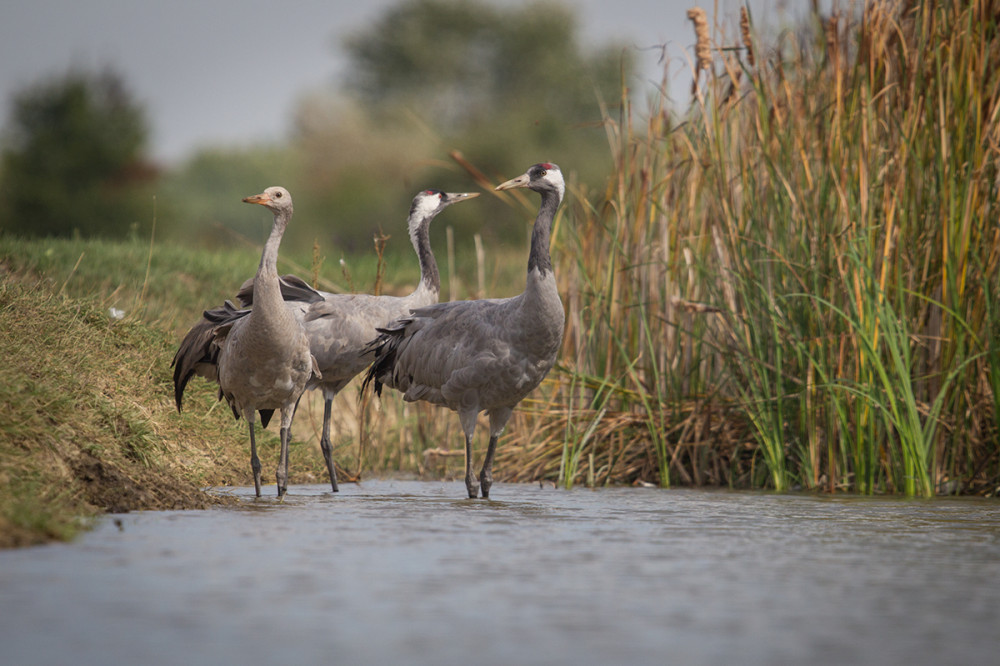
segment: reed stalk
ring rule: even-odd
[[[766,43],[745,11],[732,46],[709,32],[704,16],[692,15],[698,43],[690,110],[677,117],[663,99],[651,103],[645,127],[636,126],[627,93],[618,116],[604,115],[614,167],[603,193],[574,192],[564,233],[558,237],[559,274],[570,302],[563,362],[548,386],[567,411],[530,416],[560,423],[562,435],[546,444],[559,466],[539,466],[544,444],[517,443],[519,451],[532,450],[533,469],[557,469],[560,483],[583,482],[579,461],[593,454],[598,468],[614,446],[619,459],[646,457],[659,483],[720,481],[735,486],[932,494],[948,487],[989,493],[1000,484],[997,313],[1000,170],[1000,2],[873,2],[856,14],[814,15],[812,24]],[[632,440],[623,446],[608,425],[625,415]]]

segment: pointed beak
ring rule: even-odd
[[[530,180],[529,175],[527,173],[502,183],[495,188],[497,190],[505,190],[527,186]]]
[[[479,196],[479,193],[475,192],[470,193],[445,193],[446,200],[448,204],[466,200],[474,198]]]
[[[241,200],[246,203],[259,204],[263,205],[271,202],[271,200],[269,196],[263,193],[255,195],[249,196]]]

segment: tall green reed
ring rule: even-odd
[[[692,106],[684,117],[673,116],[663,100],[652,102],[644,128],[636,126],[626,93],[619,118],[604,117],[615,166],[604,193],[578,192],[559,242],[559,276],[571,300],[561,376],[549,383],[581,423],[569,424],[563,413],[552,416],[566,427],[556,446],[564,461],[604,455],[615,434],[594,421],[644,423],[632,438],[654,463],[660,484],[713,480],[736,485],[929,495],[954,482],[969,490],[997,483],[1000,466],[997,438],[997,294],[998,266],[997,198],[1000,181],[1000,52],[996,1],[970,3],[875,2],[856,15],[813,16],[812,23],[763,45],[745,13],[741,43],[719,46],[700,28]],[[563,464],[561,482],[570,483],[576,467]],[[713,414],[726,414],[723,428]]]
[[[774,487],[781,488],[789,463],[805,485],[818,485],[824,439],[828,469],[846,461],[847,486],[864,493],[887,488],[926,495],[959,470],[945,468],[943,451],[971,444],[957,425],[978,397],[964,387],[976,385],[981,374],[983,304],[968,289],[977,266],[989,269],[976,280],[993,285],[997,277],[987,225],[995,225],[996,179],[996,126],[983,123],[984,115],[998,116],[998,80],[987,64],[1000,62],[1000,52],[983,39],[997,31],[991,3],[927,5],[872,4],[854,27],[844,30],[835,16],[826,19],[815,40],[783,45],[769,61],[756,68],[728,66],[726,76],[710,80],[693,142],[714,166],[712,216],[719,220],[731,265],[723,267],[738,298],[730,305],[732,350],[730,366],[743,387],[739,399],[754,423]],[[752,82],[739,102],[722,101],[723,78],[732,86],[744,75]],[[996,458],[995,443],[979,442],[977,457]],[[846,377],[861,393],[851,394],[832,388]],[[798,289],[814,297],[801,302],[787,297]],[[996,411],[973,416],[996,424]],[[816,375],[829,381],[816,386]]]

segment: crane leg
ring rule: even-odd
[[[280,437],[281,445],[279,462],[276,473],[277,491],[278,497],[283,499],[287,491],[289,446],[290,431],[290,427],[281,427],[280,432]]]
[[[257,452],[257,448],[255,438],[255,419],[248,419],[251,449],[251,466],[253,474],[256,496],[261,497],[261,464]]]
[[[495,450],[496,441],[496,437],[491,437],[490,440],[487,453],[479,477],[482,497],[486,500],[489,496],[489,492],[493,482],[491,470],[493,454]]]
[[[492,464],[497,442],[497,436],[491,435],[489,442],[488,448],[479,477],[481,486],[481,494],[484,499],[489,498],[489,492],[493,482],[492,475]]]
[[[490,412],[490,438],[482,469],[479,478],[481,485],[482,498],[488,498],[490,489],[493,483],[492,474],[492,468],[495,452],[499,437],[502,433],[512,413],[511,409],[503,408],[505,409],[495,410]]]
[[[472,447],[471,438],[466,437],[466,443],[465,447],[466,451],[465,457],[466,461],[466,469],[465,482],[468,492],[469,498],[473,499],[477,498],[479,489],[479,483],[472,469]]]
[[[477,498],[479,490],[479,482],[473,471],[473,463],[472,440],[474,433],[478,411],[469,412],[468,411],[459,413],[461,423],[465,436],[465,463],[466,469],[465,482],[470,500]]]
[[[332,492],[339,492],[337,481],[335,464],[332,458],[332,445],[330,437],[330,427],[332,408],[332,397],[326,397],[324,405],[324,412],[322,434],[320,442],[321,449],[323,453],[332,488]]]

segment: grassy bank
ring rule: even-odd
[[[205,381],[192,383],[182,415],[173,406],[170,362],[178,340],[173,332],[144,320],[140,313],[160,321],[190,320],[191,312],[158,294],[202,286],[185,284],[182,270],[163,271],[144,281],[144,264],[124,260],[136,249],[133,244],[98,244],[69,241],[12,244],[4,239],[0,273],[0,389],[4,406],[0,425],[0,548],[71,537],[92,516],[99,512],[202,507],[216,501],[201,491],[201,487],[251,482],[245,425],[236,424]],[[300,482],[314,480],[323,463],[320,456],[302,444],[292,449],[292,476]],[[277,459],[277,438],[269,431],[261,440],[261,457],[266,466]],[[91,290],[73,287],[73,266],[77,278],[93,270]],[[108,313],[112,306],[127,312],[120,321]],[[191,253],[194,261],[208,261],[209,254]],[[70,291],[91,291],[91,295],[68,295]],[[138,273],[131,277],[116,274],[121,271]]]
[[[0,503],[0,546],[20,545],[54,537],[70,537],[80,525],[79,519],[99,511],[203,506],[208,502],[198,485],[226,480],[228,462],[194,444],[201,435],[210,441],[229,438],[223,428],[209,429],[169,415],[166,367],[169,349],[166,336],[129,321],[112,322],[107,313],[88,302],[61,297],[38,282],[13,280],[5,275],[0,284],[0,352],[5,360],[0,375],[0,390],[3,394],[4,414],[0,421],[0,473],[4,488]]]
[[[0,548],[71,537],[92,515],[107,511],[200,507],[214,500],[199,490],[205,486],[252,483],[245,422],[236,423],[209,383],[197,378],[188,385],[182,414],[174,409],[171,360],[181,337],[206,307],[221,304],[256,268],[260,250],[249,243],[223,252],[134,239],[126,241],[54,239],[28,240],[0,236],[0,352],[7,361],[0,366],[0,389],[5,407],[0,422]],[[450,419],[423,406],[404,405],[393,395],[375,405],[360,405],[358,387],[351,387],[338,397],[335,414],[336,458],[347,480],[365,474],[399,471],[439,475],[462,465],[451,457],[423,453],[453,439]],[[294,427],[290,470],[292,483],[325,482],[326,474],[319,445],[323,409],[321,397],[313,391],[303,400]],[[331,262],[319,265],[319,285],[328,289],[372,290],[379,269],[375,253],[355,258],[331,275]],[[451,283],[461,297],[478,288],[476,274],[484,275],[484,289],[504,280],[503,252],[494,268],[472,264]],[[408,255],[382,270],[395,276],[387,291],[407,290],[418,275],[415,258]],[[274,426],[259,439],[266,483],[272,479],[278,443]],[[312,258],[282,257],[279,269],[313,277]],[[441,259],[446,283],[450,274],[446,251]]]

